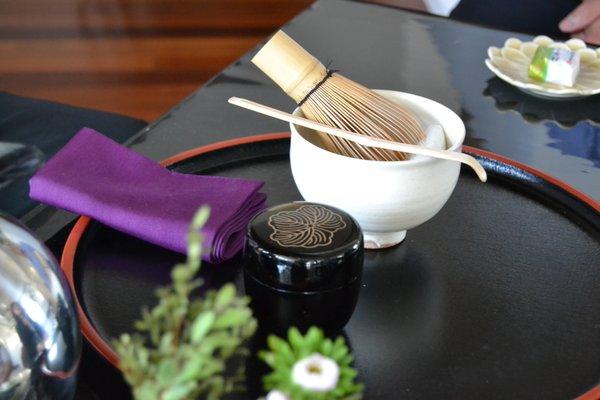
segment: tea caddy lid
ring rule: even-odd
[[[363,257],[363,235],[358,223],[346,212],[331,206],[309,202],[292,202],[273,207],[260,213],[250,222],[247,234],[246,255],[246,272],[264,284],[279,289],[308,292],[338,288],[346,285],[361,276]]]

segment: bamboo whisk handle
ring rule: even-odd
[[[291,97],[298,103],[303,100],[310,91],[326,76],[327,72],[323,64],[308,52],[295,41],[282,31],[280,30],[272,37],[252,59],[251,61],[278,85]]]

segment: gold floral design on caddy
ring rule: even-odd
[[[283,247],[293,247],[314,248],[328,245],[332,243],[335,232],[345,228],[346,224],[340,215],[323,206],[315,205],[303,205],[295,210],[285,211],[281,211],[269,217],[268,224],[273,230],[270,239]]]

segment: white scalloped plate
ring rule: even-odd
[[[581,39],[571,39],[566,42],[555,42],[547,36],[538,36],[529,42],[523,42],[516,38],[508,38],[502,48],[489,47],[487,53],[489,58],[484,61],[488,68],[501,79],[532,95],[550,98],[580,98],[600,93],[600,48],[596,49],[588,48]],[[528,68],[534,53],[539,45],[563,48],[579,53],[581,61],[580,70],[574,86],[570,87],[549,83],[542,83],[531,80],[528,76]]]

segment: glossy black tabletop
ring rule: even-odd
[[[345,75],[370,87],[404,91],[428,97],[444,104],[459,114],[467,126],[466,144],[496,152],[542,170],[574,186],[596,199],[600,199],[600,128],[595,121],[600,121],[600,96],[578,101],[551,101],[528,96],[495,77],[484,65],[487,46],[500,46],[510,35],[528,39],[526,35],[489,29],[441,18],[375,5],[343,0],[320,0],[282,28],[323,62],[331,62],[332,68],[340,69]],[[255,48],[129,141],[133,149],[158,160],[188,149],[226,139],[267,132],[287,130],[287,124],[229,105],[226,100],[231,96],[244,97],[291,111],[295,103],[249,62]],[[57,223],[45,216],[28,224],[38,230]]]
[[[543,100],[524,94],[494,77],[484,64],[487,48],[492,45],[501,46],[508,37],[516,36],[527,40],[529,36],[493,30],[389,8],[341,0],[325,0],[319,2],[282,28],[320,59],[352,78],[370,87],[410,92],[433,99],[449,107],[460,115],[467,127],[467,144],[496,152],[545,171],[600,200],[600,126],[588,120],[600,120],[600,95],[579,102]],[[294,102],[248,61],[255,52],[250,52],[138,136],[133,143],[134,148],[157,159],[213,141],[238,136],[286,129],[286,125],[229,105],[226,101],[230,96],[246,97],[285,109],[293,110]],[[511,110],[496,105],[496,97],[505,101],[509,91],[516,106]],[[554,118],[562,116],[554,108],[565,112],[568,127]],[[539,121],[531,122],[531,113],[540,114]]]

